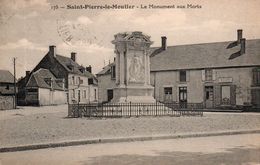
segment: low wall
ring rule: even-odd
[[[14,109],[13,100],[14,102],[14,96],[0,96],[0,110]]]

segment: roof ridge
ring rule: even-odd
[[[237,40],[234,40],[230,41],[219,41],[213,42],[203,43],[205,42],[201,43],[187,44],[186,44],[175,45],[167,46],[167,48],[171,47],[184,46],[200,45],[212,44],[223,43],[234,42]],[[246,39],[246,41],[249,41],[260,40],[260,39]],[[162,48],[160,46],[158,47],[150,47],[151,49],[155,49]]]

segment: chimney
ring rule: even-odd
[[[50,46],[49,47],[49,55],[52,57],[56,57],[56,46],[52,45]]]
[[[76,61],[76,53],[75,52],[71,52],[71,58],[75,63]]]
[[[86,71],[90,72],[91,74],[92,72],[92,68],[90,64],[87,68],[86,66]]]
[[[30,73],[30,71],[26,71],[26,77],[28,77]]]
[[[161,43],[162,45],[161,46],[163,50],[166,50],[167,48],[167,37],[166,36],[162,36],[161,39]]]
[[[242,29],[238,29],[237,32],[237,43],[240,43],[242,38]]]
[[[245,54],[246,38],[245,40],[245,38],[241,38],[240,40],[241,50],[240,49],[241,54]]]

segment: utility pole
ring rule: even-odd
[[[16,105],[16,58],[13,58],[14,68],[14,94],[15,92],[14,101],[14,108],[16,109],[17,108]]]

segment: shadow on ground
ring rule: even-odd
[[[235,148],[226,150],[226,152],[212,153],[207,154],[199,152],[180,152],[176,151],[172,152],[155,152],[156,154],[155,156],[129,155],[125,154],[113,156],[108,156],[92,157],[89,162],[80,162],[83,164],[88,165],[86,164],[97,165],[143,165],[147,164],[152,165],[156,165],[160,164],[167,165],[174,165],[172,164],[181,165],[191,165],[189,164],[198,165],[251,165],[260,163],[260,148],[254,149],[239,147]]]

